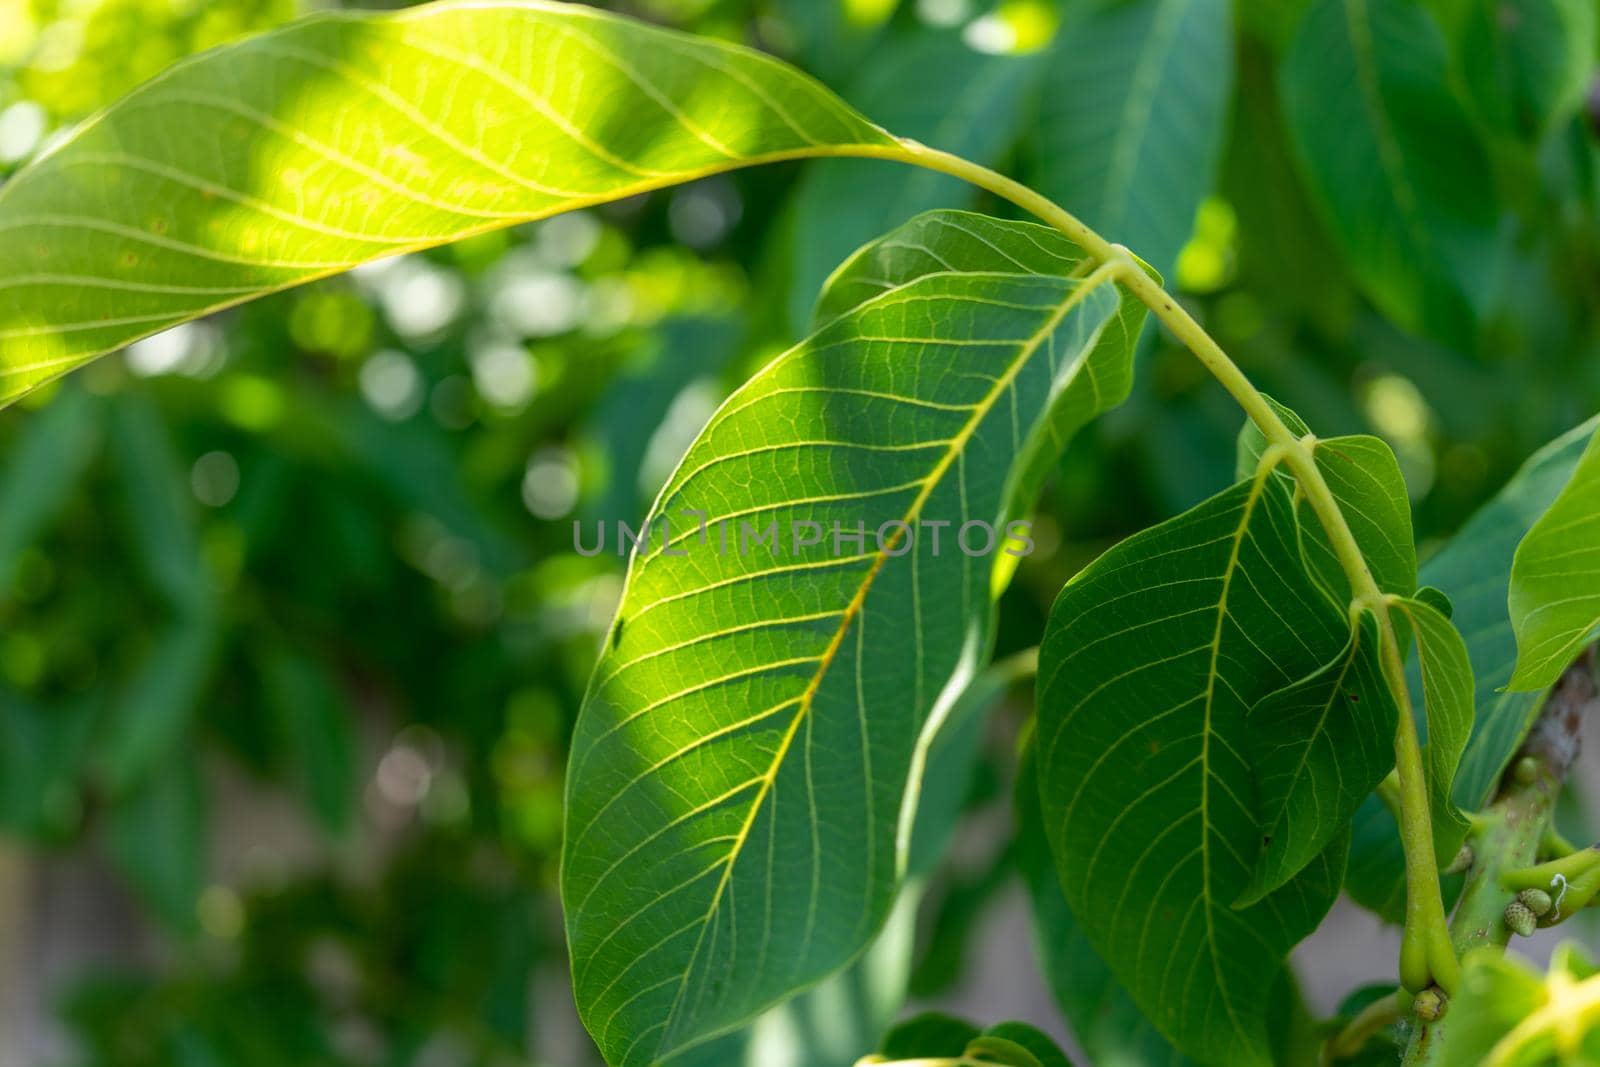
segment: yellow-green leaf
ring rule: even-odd
[[[1518,646],[1517,666],[1508,686],[1514,690],[1548,689],[1600,628],[1600,437],[1598,433],[1588,444],[1567,485],[1518,546],[1512,567],[1509,606]]]
[[[752,164],[832,153],[895,154],[895,140],[806,76],[753,50],[665,31],[576,4],[508,0],[430,5],[395,13],[330,12],[181,62],[84,125],[75,136],[0,187],[0,404],[130,341],[223,307],[378,258]]]

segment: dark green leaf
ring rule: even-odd
[[[969,1022],[941,1012],[927,1012],[897,1024],[885,1037],[879,1048],[879,1054],[888,1059],[934,1056],[959,1056],[969,1042],[980,1035],[980,1030]]]
[[[919,29],[892,34],[874,49],[872,62],[863,65],[858,83],[844,94],[850,103],[896,133],[980,164],[995,165],[1018,139],[1027,110],[1022,105],[1040,70],[1040,55],[988,54],[974,50],[955,32]],[[809,165],[795,193],[792,222],[797,238],[793,243],[790,322],[802,331],[823,284],[839,262],[880,233],[932,208],[970,206],[976,192],[957,179],[916,168],[889,166],[870,160],[822,160]]]
[[[1364,611],[1344,650],[1324,667],[1261,700],[1249,711],[1247,756],[1255,772],[1264,849],[1248,889],[1239,898],[1242,905],[1254,904],[1289,880],[1343,831],[1363,800],[1394,766],[1393,741],[1399,714],[1380,667],[1376,618]]]
[[[1231,907],[1248,885],[1263,842],[1254,804],[1246,714],[1260,699],[1316,672],[1336,657],[1349,638],[1349,621],[1308,573],[1301,560],[1299,527],[1291,490],[1265,467],[1255,477],[1113,548],[1067,584],[1055,604],[1041,650],[1038,751],[1043,815],[1067,898],[1093,944],[1147,1015],[1180,1049],[1198,1059],[1245,1064],[1267,1063],[1266,1003],[1289,949],[1318,923],[1334,899],[1344,866],[1343,847],[1321,855],[1296,879],[1247,910]]]
[[[1331,230],[1351,268],[1371,300],[1396,324],[1460,346],[1469,346],[1487,298],[1497,252],[1495,195],[1487,158],[1468,116],[1449,90],[1448,62],[1443,38],[1419,0],[1316,0],[1304,21],[1282,71],[1285,112],[1311,186],[1332,222]]]
[[[1016,853],[1032,902],[1035,951],[1051,990],[1074,1035],[1093,1063],[1126,1063],[1149,1067],[1180,1067],[1192,1063],[1175,1050],[1142,1013],[1091,944],[1066,901],[1052,861],[1041,813],[1035,760],[1031,743],[1021,757],[1016,788]]]
[[[1596,68],[1596,6],[1592,0],[1468,0],[1461,17],[1459,46],[1465,84],[1479,113],[1499,128],[1534,143],[1556,125],[1570,118],[1582,101]]]
[[[166,762],[112,809],[107,825],[111,853],[130,882],[156,914],[175,931],[191,933],[197,926],[196,904],[205,879],[208,850],[206,839],[207,815],[201,771],[194,760],[185,755]]]
[[[99,442],[101,403],[91,395],[76,389],[65,389],[52,405],[31,416],[20,438],[13,445],[0,490],[0,597],[9,586],[18,558],[65,505],[77,481],[92,458]]]
[[[319,665],[309,658],[287,651],[278,651],[265,662],[266,701],[276,716],[292,765],[299,777],[312,811],[329,832],[339,835],[349,828],[355,791],[355,742],[350,710],[342,698],[336,681]]]
[[[213,621],[203,616],[180,621],[159,635],[129,681],[113,701],[103,735],[99,739],[98,757],[113,791],[133,787],[178,748],[193,719],[216,655],[217,635]]]
[[[1035,159],[1032,184],[1112,240],[1122,242],[1168,275],[1193,229],[1196,209],[1211,189],[1220,152],[1233,68],[1230,4],[1225,0],[1094,0],[1073,7],[1048,58],[1038,130],[1032,146]]]

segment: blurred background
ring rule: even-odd
[[[441,1067],[596,1064],[572,1011],[555,887],[566,741],[622,578],[623,560],[572,552],[572,520],[634,520],[727,391],[802,334],[820,282],[853,248],[922,209],[943,205],[1010,213],[945,180],[877,162],[780,166],[731,175],[373,265],[145,340],[0,416],[0,1067]],[[1592,4],[1585,43],[1521,32],[1550,2],[1437,0],[1437,18],[1485,18],[1485,52],[1451,53],[1444,91],[1480,152],[1460,181],[1492,189],[1492,210],[1466,273],[1487,278],[1468,315],[1425,315],[1333,236],[1280,112],[1279,69],[1306,4],[1293,0],[634,0],[601,6],[763,48],[803,66],[889,128],[1019,175],[1151,261],[1256,381],[1325,433],[1377,432],[1402,459],[1424,547],[1454,530],[1537,446],[1600,409],[1600,90],[1595,90]],[[1147,328],[1136,396],[1074,443],[1039,508],[1032,556],[1003,600],[1000,655],[1031,645],[1060,582],[1118,538],[1193,504],[1231,482],[1238,411],[1192,359]],[[92,112],[181,57],[315,9],[300,0],[0,0],[0,181]],[[1006,832],[1012,744],[1027,703],[1016,699],[993,718],[954,850],[899,921],[904,937],[879,978],[889,1013],[906,997],[1062,1028],[1029,956]],[[1373,977],[1393,967],[1376,919],[1342,911],[1348,936],[1325,944]],[[1564,56],[1557,88],[1541,46]],[[806,1025],[838,1023],[823,1004]]]

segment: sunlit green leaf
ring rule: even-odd
[[[1230,4],[1223,0],[1095,0],[1073,6],[1048,57],[1039,126],[1031,147],[1036,160],[1031,183],[1111,239],[1132,247],[1166,275],[1193,229],[1196,209],[1211,189],[1220,152],[1233,68]]]
[[[1315,0],[1283,67],[1284,108],[1311,186],[1333,224],[1330,229],[1369,298],[1396,324],[1460,345],[1470,344],[1492,280],[1496,250],[1495,194],[1487,158],[1469,118],[1449,89],[1447,56],[1442,35],[1419,0]]]
[[[1599,434],[1587,445],[1566,486],[1518,546],[1511,571],[1509,606],[1518,646],[1517,666],[1508,686],[1516,690],[1541,690],[1553,685],[1565,668],[1593,638],[1600,623],[1600,438]]]
[[[757,52],[647,27],[584,6],[535,1],[431,6],[393,14],[330,13],[181,62],[81,128],[71,140],[10,180],[0,195],[0,402],[10,400],[104,352],[198,315],[373,259],[759,162],[810,156],[842,146],[885,151],[893,140],[811,80]]]
[[[1063,276],[1077,265],[1074,247],[1042,227],[944,213],[919,219],[853,258],[833,284],[870,298],[823,300],[846,309],[732,395],[685,456],[652,513],[671,521],[671,550],[659,536],[636,552],[620,607],[579,718],[569,767],[563,886],[577,1002],[593,1036],[616,1067],[647,1064],[736,1025],[850,960],[884,920],[904,868],[919,771],[933,733],[988,650],[992,571],[1001,548],[974,557],[961,549],[960,528],[976,520],[1003,531],[1035,457],[1062,444],[1067,412],[1079,423],[1124,395],[1132,343],[1115,287]],[[835,522],[843,534],[864,526],[866,542],[834,538]],[[1052,276],[1032,272],[1039,256],[1054,260]],[[981,550],[984,537],[969,529],[966,544]]]
[[[1256,476],[1110,550],[1067,584],[1055,604],[1041,650],[1038,743],[1041,801],[1066,897],[1093,944],[1152,1022],[1181,1050],[1201,1060],[1254,1065],[1268,1062],[1266,1003],[1289,949],[1318,923],[1337,893],[1348,839],[1343,835],[1296,878],[1251,908],[1232,907],[1248,885],[1263,843],[1252,792],[1247,714],[1261,699],[1313,674],[1340,654],[1349,637],[1349,620],[1302,563],[1297,517],[1290,488],[1264,466]]]

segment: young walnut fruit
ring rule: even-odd
[[[1537,926],[1537,917],[1528,905],[1517,899],[1509,903],[1504,910],[1503,917],[1507,927],[1520,936],[1527,937],[1533,934]]]
[[[1536,888],[1524,889],[1518,895],[1517,900],[1527,907],[1536,917],[1542,918],[1551,911],[1553,904],[1552,899],[1548,893],[1542,889]]]

